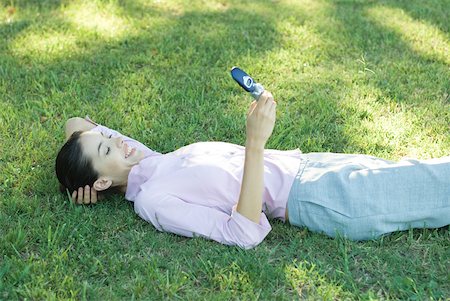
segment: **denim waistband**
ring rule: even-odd
[[[306,155],[303,155],[300,162],[298,171],[295,178],[290,190],[287,203],[289,224],[298,226],[302,226],[300,218],[300,214],[298,198],[299,198],[300,179],[306,166],[309,161]]]

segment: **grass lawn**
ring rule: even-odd
[[[376,1],[350,0],[209,1],[123,0],[95,1],[45,0],[0,0],[0,300],[50,299],[128,300],[133,299],[241,300],[350,299],[447,299],[450,295],[450,236],[448,228],[395,233],[382,239],[361,243],[329,238],[273,221],[273,229],[264,242],[255,249],[247,251],[198,238],[190,239],[158,232],[134,213],[132,204],[117,196],[93,206],[75,206],[59,192],[53,162],[64,138],[63,126],[68,117],[89,115],[92,119],[139,140],[155,150],[164,153],[197,141],[217,140],[243,144],[245,139],[245,115],[251,99],[230,79],[229,70],[234,65],[242,67],[272,91],[278,101],[277,124],[267,147],[282,149],[300,148],[304,152],[323,152],[364,153],[394,160],[407,156],[423,159],[450,155],[450,65],[449,0]]]

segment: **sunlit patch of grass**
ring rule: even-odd
[[[185,1],[175,1],[171,2],[162,0],[154,0],[150,1],[144,0],[138,0],[134,1],[134,2],[138,3],[140,7],[143,7],[147,9],[156,10],[164,12],[166,14],[176,17],[182,16],[185,12],[185,7],[193,7],[191,6],[196,4],[191,2]]]
[[[318,49],[323,43],[313,27],[303,24],[302,20],[292,17],[284,20],[280,20],[277,24],[277,30],[281,35],[282,47],[281,49],[293,48],[299,50],[299,54],[301,54],[312,49]]]
[[[205,2],[204,0],[202,6],[206,9],[212,11],[223,12],[227,10],[230,6],[230,4],[224,1],[210,1],[206,0]]]
[[[38,31],[27,32],[22,35],[19,35],[10,45],[11,51],[20,56],[43,57],[50,57],[54,58],[67,55],[76,52],[77,48],[76,44],[77,38],[72,34],[67,32],[65,33],[54,31],[49,29],[44,32]]]
[[[329,43],[322,38],[317,29],[308,16],[300,14],[291,16],[275,18],[275,29],[278,41],[277,46],[265,52],[263,57],[258,61],[254,61],[251,65],[257,69],[260,74],[258,80],[265,83],[266,87],[273,90],[274,94],[283,89],[282,95],[278,94],[277,97],[289,98],[290,95],[298,93],[298,89],[306,84],[311,83],[308,78],[308,83],[304,83],[304,79],[317,72],[315,69],[325,56],[324,46]],[[299,3],[292,3],[290,1],[288,6],[292,6],[293,11],[304,7]],[[324,9],[318,3],[313,5],[319,9]],[[328,67],[325,73],[329,73]],[[271,65],[266,63],[271,61]],[[265,70],[264,72],[258,70]]]
[[[319,15],[329,9],[330,5],[327,1],[319,0],[307,0],[303,1],[293,0],[286,0],[278,2],[287,8],[290,8],[292,13],[296,10],[300,10],[304,13],[305,13],[309,15]]]
[[[314,264],[310,264],[306,261],[300,262],[294,261],[292,264],[286,265],[285,270],[286,279],[292,288],[297,293],[299,298],[303,300],[340,300],[346,297],[346,292],[338,285],[328,280],[317,271]]]
[[[0,24],[5,23],[9,24],[15,20],[15,15],[16,17],[17,10],[14,6],[10,6],[2,7],[0,3]]]
[[[424,121],[433,118],[432,113],[412,105],[405,104],[396,102],[383,94],[381,90],[370,86],[359,86],[357,90],[353,90],[352,92],[345,96],[341,104],[347,112],[345,130],[351,146],[346,152],[359,152],[359,149],[351,149],[357,147],[364,149],[369,153],[376,154],[387,159],[398,160],[403,157],[420,158],[424,159],[428,158],[444,156],[445,138]]]
[[[411,48],[418,52],[431,58],[436,58],[450,65],[450,61],[449,50],[450,52],[449,42],[444,33],[434,26],[421,21],[415,20],[404,11],[402,9],[385,7],[383,6],[377,6],[368,9],[368,15],[381,25],[386,27],[399,33],[403,40],[409,44]]]
[[[126,18],[120,16],[120,10],[112,2],[106,5],[101,5],[100,3],[92,2],[77,2],[67,7],[64,12],[65,17],[78,29],[80,29],[94,32],[106,38],[110,38],[119,37],[126,33],[129,27],[129,23]]]
[[[255,291],[260,289],[254,285],[251,280],[248,273],[242,269],[239,265],[233,262],[230,266],[221,269],[217,271],[213,277],[213,281],[218,291],[219,291],[225,295],[227,295],[231,298],[238,295],[244,299],[253,300],[257,299],[258,293]]]

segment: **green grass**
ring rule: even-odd
[[[450,237],[448,229],[410,231],[391,235],[379,240],[360,243],[330,238],[273,221],[273,230],[262,244],[253,250],[246,251],[198,238],[190,239],[159,232],[135,215],[131,204],[117,196],[94,206],[74,206],[58,192],[53,160],[64,138],[63,126],[68,117],[89,115],[93,119],[138,139],[159,152],[167,152],[196,141],[217,140],[243,144],[245,137],[245,116],[250,100],[230,78],[228,71],[234,65],[241,66],[272,91],[278,101],[278,121],[267,147],[282,149],[300,148],[304,152],[326,151],[369,154],[393,160],[406,156],[424,159],[448,155],[450,151],[449,1],[284,0],[280,1],[141,1],[121,0],[99,1],[44,1],[0,0],[0,299],[83,299],[96,300],[144,299],[241,300],[344,299],[447,299],[450,295]]]

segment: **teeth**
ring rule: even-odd
[[[126,156],[126,158],[129,157],[130,153],[131,155],[132,149],[133,148],[128,148],[125,158]]]

